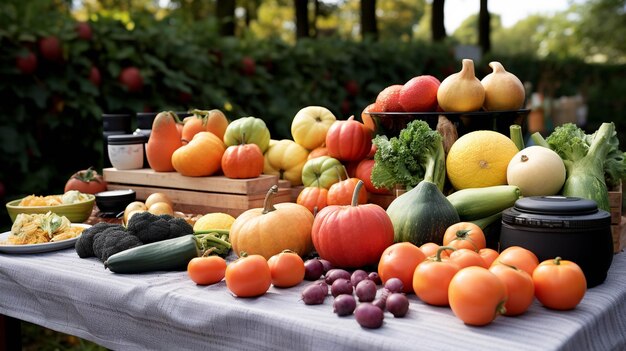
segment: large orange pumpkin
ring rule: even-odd
[[[311,230],[313,223],[313,214],[304,206],[289,202],[273,204],[274,196],[278,191],[278,187],[274,184],[266,195],[263,208],[255,208],[247,210],[237,217],[231,226],[229,235],[233,251],[238,255],[245,251],[248,255],[256,254],[261,255],[268,259],[274,255],[285,250],[291,250],[302,256],[306,256],[312,251]]]
[[[326,145],[329,155],[341,161],[354,161],[363,159],[367,156],[371,149],[372,141],[372,131],[363,124],[355,120],[353,115],[347,120],[334,122],[329,129],[326,135]]]
[[[198,132],[189,143],[178,148],[172,155],[172,165],[176,171],[185,176],[208,176],[217,172],[221,166],[221,160],[225,150],[225,146],[222,140],[210,132]]]
[[[394,243],[394,230],[391,220],[383,208],[375,204],[368,204],[358,205],[358,194],[364,182],[359,181],[354,191],[351,205],[344,206],[330,205],[322,209],[315,218],[311,234],[314,246],[320,257],[329,261],[336,267],[351,268],[362,267],[378,263],[381,256],[385,249]]]

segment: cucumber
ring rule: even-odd
[[[447,196],[447,198],[457,211],[461,220],[466,221],[472,221],[488,217],[513,206],[517,200],[521,197],[521,192],[517,186],[509,185],[500,185],[481,188],[471,188],[459,190]]]
[[[198,248],[196,239],[194,235],[186,235],[181,237],[160,241],[139,246],[111,255],[104,263],[105,267],[116,273],[138,273],[156,271],[184,270],[192,258],[200,256],[202,252]]]

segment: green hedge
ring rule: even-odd
[[[86,39],[79,36],[76,22],[68,18],[42,31],[32,31],[16,25],[0,32],[0,141],[0,197],[5,201],[27,194],[60,193],[66,180],[74,171],[92,166],[102,168],[102,114],[168,110],[183,111],[192,108],[220,108],[231,120],[244,116],[256,116],[266,120],[274,139],[290,138],[290,121],[300,108],[310,105],[326,106],[340,118],[357,115],[388,85],[401,84],[416,75],[431,74],[441,79],[461,69],[450,46],[416,42],[355,42],[332,39],[303,40],[293,46],[274,40],[219,38],[211,21],[180,25],[174,19],[157,21],[150,17],[143,17],[135,22],[132,30],[118,21],[100,17],[88,23],[93,35]],[[619,130],[624,130],[624,107],[617,93],[624,91],[624,67],[595,66],[576,61],[540,61],[530,58],[496,58],[523,80],[537,82],[548,70],[563,80],[556,93],[572,92],[581,86],[587,89],[592,123],[619,119]],[[39,39],[50,34],[59,37],[64,57],[56,61],[47,60],[39,48]],[[140,91],[130,92],[118,79],[122,69],[131,66],[139,67],[144,83]],[[16,57],[31,50],[37,57],[37,68],[32,74],[25,74],[16,67]],[[89,78],[93,66],[100,70],[101,82],[96,86]],[[8,220],[8,216],[1,214],[0,224]],[[478,69],[476,74],[485,75],[485,69]],[[476,67],[487,67],[485,62]]]

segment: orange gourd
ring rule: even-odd
[[[357,178],[347,178],[331,185],[328,191],[327,200],[327,205],[351,205],[354,192],[357,185],[361,180]],[[368,193],[365,187],[361,187],[359,190],[357,199],[359,204],[363,204],[367,203],[368,197]],[[344,173],[348,176],[347,170],[343,167]],[[338,172],[339,180],[341,177]]]
[[[222,157],[221,162],[222,171],[226,177],[240,179],[259,177],[263,171],[264,165],[264,156],[259,147],[255,144],[244,144],[240,145],[233,145],[228,147]]]
[[[184,119],[181,136],[183,144],[187,143],[192,139],[194,135],[200,132],[205,131],[211,132],[221,139],[223,138],[225,131],[228,125],[228,121],[225,115],[217,109],[207,111],[203,110],[192,110],[193,115]]]
[[[175,151],[182,146],[181,140],[177,125],[179,121],[177,116],[172,111],[165,111],[159,113],[154,119],[150,136],[146,146],[146,156],[149,166],[154,170],[158,172],[169,172],[175,170],[172,161],[172,156]]]
[[[313,214],[305,207],[296,203],[288,202],[274,204],[274,197],[278,190],[278,186],[274,185],[269,190],[265,198],[263,207],[250,209],[244,212],[236,218],[231,227],[229,235],[233,251],[239,256],[243,251],[250,255],[256,254],[261,255],[267,259],[285,250],[290,250],[301,256],[307,256],[312,250],[311,230],[313,223]]]
[[[225,146],[222,140],[210,132],[200,132],[194,136],[192,140],[187,144],[182,146],[173,153],[171,158],[174,169],[179,173],[185,176],[191,176],[195,177],[202,176],[208,176],[213,174],[220,170],[221,162],[222,157],[225,151]]]

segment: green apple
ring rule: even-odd
[[[340,181],[340,175],[344,174],[343,167],[340,161],[329,156],[321,156],[308,160],[304,165],[302,172],[302,182],[304,186],[315,186],[329,189],[331,185]]]

